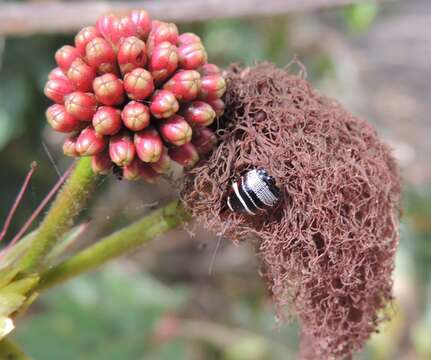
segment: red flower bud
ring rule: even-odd
[[[152,128],[148,128],[139,132],[135,133],[134,142],[136,149],[137,154],[142,161],[149,163],[153,163],[157,162],[160,158],[164,148],[163,143],[161,139],[156,130]]]
[[[84,62],[81,58],[76,58],[72,63],[67,73],[68,77],[75,86],[78,91],[86,92],[90,92],[92,88],[92,84],[94,79],[96,75],[95,70]]]
[[[48,80],[62,80],[71,83],[69,79],[66,75],[61,68],[57,67],[50,71],[50,72],[48,76]]]
[[[119,20],[118,19],[115,15],[111,14],[106,14],[108,15],[103,15],[99,17],[96,23],[96,27],[98,31],[102,34],[104,38],[112,44],[116,44],[115,43],[112,38],[116,36],[116,34]]]
[[[99,74],[110,73],[118,73],[117,65],[116,60],[116,55],[112,47],[108,41],[101,37],[97,37],[90,41],[86,46],[85,51],[86,55],[86,59],[89,65],[95,68]]]
[[[164,174],[168,172],[170,170],[171,166],[171,159],[168,154],[166,148],[165,148],[162,153],[161,157],[160,158],[157,162],[153,163],[150,164],[151,168],[157,173],[160,174]]]
[[[223,115],[225,110],[225,103],[220,99],[213,99],[211,100],[206,100],[207,103],[212,107],[216,114],[216,116],[217,118]]]
[[[118,20],[118,22],[114,40],[114,43],[120,46],[124,40],[125,39],[129,37],[136,36],[137,32],[135,24],[134,24],[129,16],[125,16]]]
[[[55,79],[53,80],[49,80],[46,84],[44,90],[44,94],[50,99],[56,103],[63,104],[65,96],[66,96],[74,91],[74,87],[72,83],[68,80]]]
[[[107,144],[107,140],[104,136],[99,134],[91,127],[88,127],[82,131],[78,137],[76,145],[76,149],[80,156],[92,156],[101,153],[105,148]]]
[[[119,49],[118,54],[118,62],[122,74],[126,74],[136,68],[144,67],[146,63],[146,47],[145,42],[138,38],[133,36],[132,36],[125,39],[122,43]]]
[[[187,44],[180,46],[178,50],[179,62],[180,67],[184,69],[190,69],[188,70],[196,69],[207,62],[207,54],[203,45],[199,42],[200,43],[195,43]]]
[[[80,155],[79,154],[76,150],[76,148],[77,136],[70,136],[72,137],[68,137],[63,144],[63,152],[66,156],[73,157],[77,157]]]
[[[185,45],[197,43],[201,43],[201,40],[199,36],[193,33],[189,32],[188,33],[184,33],[178,36],[178,46],[180,47]]]
[[[155,46],[152,52],[149,65],[149,69],[154,79],[154,81],[158,82],[163,81],[169,77],[177,69],[178,63],[178,54],[176,46],[167,41],[162,42]]]
[[[158,90],[154,95],[150,107],[151,113],[157,118],[166,118],[170,117],[176,113],[179,109],[179,104],[173,93],[167,90]]]
[[[92,117],[96,111],[97,106],[97,102],[95,97],[92,93],[74,92],[65,97],[65,107],[67,112],[82,121],[91,121]]]
[[[163,88],[172,92],[178,100],[183,101],[190,101],[196,99],[199,92],[201,86],[201,82],[200,75],[197,71],[193,70],[185,70],[175,74],[164,86]]]
[[[154,183],[160,178],[160,174],[153,170],[151,166],[144,163],[141,169],[141,176],[146,182],[150,183]]]
[[[146,40],[151,30],[151,19],[148,13],[144,10],[133,10],[130,15],[131,20],[134,24],[136,28],[136,32],[138,37],[143,40]]]
[[[131,136],[126,130],[120,133],[111,137],[109,145],[109,152],[111,160],[118,166],[126,166],[130,164],[135,157],[135,153],[136,153],[134,144]]]
[[[202,77],[201,86],[199,97],[200,99],[209,100],[220,98],[222,97],[226,90],[226,84],[225,80],[222,75],[210,75]]]
[[[182,116],[175,115],[162,123],[159,130],[164,140],[169,143],[178,146],[180,146],[191,141],[192,134],[192,130],[189,124],[185,120]]]
[[[206,127],[200,127],[194,129],[193,134],[192,143],[195,147],[199,155],[206,155],[214,149],[217,144],[217,138],[214,132],[210,129]]]
[[[80,129],[81,125],[80,121],[71,115],[67,113],[64,105],[54,104],[47,109],[46,113],[46,117],[48,122],[54,130],[64,133],[69,133]]]
[[[100,153],[93,156],[92,157],[92,169],[94,173],[102,175],[108,175],[113,166],[113,164],[110,157],[108,151],[104,151]]]
[[[82,29],[76,34],[75,39],[75,45],[76,49],[80,52],[81,55],[85,55],[85,53],[86,45],[95,38],[102,36],[98,30],[95,27],[91,26],[87,26]]]
[[[57,50],[55,54],[55,58],[56,62],[61,69],[66,73],[75,59],[80,58],[80,54],[78,50],[72,46],[68,45],[66,45]]]
[[[174,45],[176,45],[178,41],[178,29],[176,25],[172,23],[169,23],[157,21],[153,21],[152,25],[152,29],[148,37],[147,44],[150,56],[155,46],[162,42],[167,41]]]
[[[138,180],[142,178],[141,174],[143,173],[143,168],[149,165],[144,164],[139,158],[134,158],[132,162],[129,164],[123,167],[123,177],[127,180],[134,181]]]
[[[125,126],[129,129],[133,131],[138,131],[142,130],[148,126],[150,122],[150,113],[149,108],[145,105],[141,103],[134,101],[130,101],[124,108],[121,113],[121,117]]]
[[[187,143],[179,147],[174,147],[169,149],[168,153],[172,160],[187,168],[192,167],[199,161],[199,156],[197,151],[195,147],[192,143]]]
[[[109,106],[121,104],[124,100],[124,92],[123,83],[118,77],[113,74],[105,74],[94,79],[93,85],[93,89],[97,99],[99,102]]]
[[[122,123],[120,114],[121,114],[120,110],[107,106],[103,106],[98,108],[92,120],[93,126],[96,132],[102,135],[113,135],[117,133],[121,129]]]
[[[194,101],[188,104],[187,104],[185,108],[183,113],[185,118],[189,123],[201,126],[208,126],[215,120],[216,114],[212,107],[208,103],[201,101]]]
[[[154,84],[153,79],[150,73],[146,70],[142,68],[136,68],[124,76],[124,88],[127,94],[131,99],[136,100],[142,100],[148,97],[154,90]]]
[[[198,71],[201,75],[201,77],[203,77],[211,75],[221,75],[222,73],[221,69],[216,65],[214,64],[203,64],[198,70]]]

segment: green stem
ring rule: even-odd
[[[7,338],[0,340],[0,359],[17,360],[30,360],[30,359],[17,345]]]
[[[178,201],[174,201],[135,222],[102,239],[84,250],[52,268],[46,272],[42,274],[38,290],[49,288],[64,282],[69,279],[87,271],[92,270],[112,259],[132,250],[155,237],[175,228],[184,222],[190,220],[190,216]]]
[[[49,211],[42,222],[32,242],[32,246],[22,258],[20,265],[22,271],[32,271],[36,269],[56,243],[73,225],[76,218],[85,206],[98,177],[93,172],[91,168],[91,158],[81,158],[77,163],[74,170],[57,196]]]

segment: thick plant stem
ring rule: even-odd
[[[19,347],[10,340],[7,338],[0,340],[0,359],[21,360],[31,360]]]
[[[57,196],[49,211],[38,229],[30,249],[22,259],[20,265],[22,271],[31,271],[36,270],[43,260],[46,255],[60,238],[72,227],[76,218],[85,206],[98,177],[93,172],[91,168],[91,158],[81,158],[77,163],[72,173]]]
[[[126,227],[102,239],[93,245],[52,268],[42,275],[38,290],[49,288],[64,282],[69,279],[87,271],[92,270],[112,259],[132,250],[143,244],[189,220],[190,216],[179,201],[174,201],[148,215]]]

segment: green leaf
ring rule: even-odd
[[[6,293],[2,292],[0,292],[0,316],[4,316],[6,317],[8,316],[17,310],[18,310],[21,305],[22,305],[26,298],[22,295],[13,293]]]
[[[25,295],[34,288],[37,284],[39,280],[39,276],[35,274],[34,274],[20,280],[17,280],[12,282],[7,286],[0,290],[0,294],[3,293],[14,293],[22,295]]]

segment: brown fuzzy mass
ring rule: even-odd
[[[396,165],[389,149],[379,138],[371,125],[347,112],[337,102],[320,95],[301,76],[293,75],[286,69],[278,69],[269,63],[249,68],[232,67],[227,71],[228,89],[225,99],[227,112],[220,122],[220,144],[210,157],[188,172],[181,195],[189,210],[210,229],[236,241],[254,236],[258,238],[257,251],[262,263],[262,272],[279,309],[287,305],[289,314],[297,316],[307,349],[301,349],[304,356],[322,359],[349,356],[361,347],[384,317],[383,310],[392,296],[392,273],[398,240],[398,227],[400,184]],[[263,167],[275,178],[283,194],[277,207],[258,216],[249,216],[232,213],[226,208],[226,196],[233,180],[246,171],[258,167]]]

